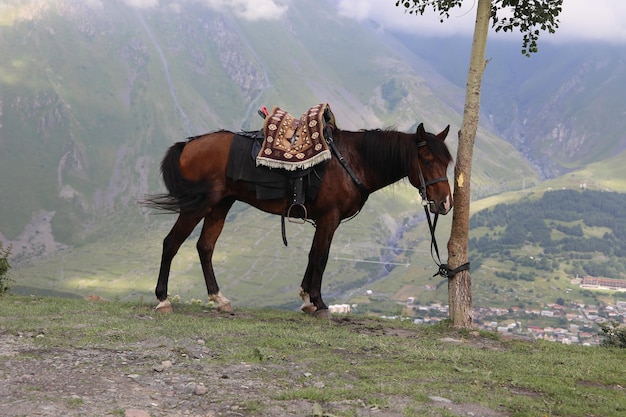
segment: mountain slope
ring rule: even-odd
[[[5,240],[14,241],[14,255],[27,257],[52,252],[61,244],[74,245],[96,237],[101,227],[116,227],[129,215],[133,224],[145,220],[135,202],[145,193],[159,190],[158,162],[169,144],[190,135],[217,129],[257,129],[262,123],[255,114],[257,106],[277,104],[297,114],[316,102],[330,102],[341,128],[349,129],[392,126],[407,130],[423,120],[430,131],[452,124],[453,133],[460,124],[460,114],[437,97],[440,90],[447,96],[458,87],[438,81],[433,87],[403,55],[387,45],[386,40],[369,27],[336,16],[331,8],[298,3],[289,6],[289,20],[251,22],[196,2],[169,4],[147,9],[134,9],[120,2],[32,1],[7,2],[2,7],[0,54],[6,58],[0,65],[0,125],[1,176],[0,191],[0,231]],[[477,164],[474,176],[478,195],[521,187],[521,181],[536,182],[532,168],[510,145],[483,129],[476,148],[482,164]]]
[[[624,90],[626,83],[626,53],[621,45],[586,43],[553,45],[548,38],[541,40],[539,52],[528,58],[522,55],[517,44],[497,39],[490,40],[486,55],[489,60],[483,81],[481,109],[484,115],[482,122],[488,125],[525,155],[545,177],[553,178],[617,154],[626,148],[626,121],[623,110],[626,106]],[[465,38],[429,39],[398,35],[399,39],[412,50],[420,54],[451,82],[459,86],[465,86],[470,41]]]

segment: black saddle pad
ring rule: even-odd
[[[273,169],[263,166],[257,166],[255,158],[263,138],[262,133],[251,132],[253,133],[236,134],[233,138],[229,154],[227,168],[227,177],[235,181],[245,181],[250,183],[250,189],[256,191],[256,197],[261,200],[284,198],[289,191],[288,186],[290,179],[305,176],[305,186],[307,200],[314,200],[321,185],[324,171],[325,163],[321,163],[312,168],[301,171],[286,171],[282,169]]]

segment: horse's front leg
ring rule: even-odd
[[[155,294],[159,302],[155,310],[162,312],[172,312],[171,303],[167,300],[168,294],[168,282],[171,265],[173,259],[182,244],[191,233],[202,217],[180,214],[171,230],[164,239],[163,244],[161,261],[158,279],[155,290]]]
[[[222,201],[212,209],[211,213],[206,217],[203,226],[202,231],[197,243],[197,248],[206,284],[209,299],[217,304],[218,311],[227,312],[232,313],[233,309],[230,300],[225,297],[221,292],[217,283],[212,263],[212,258],[216,242],[223,228],[227,214],[235,200],[232,199],[227,199]]]
[[[301,285],[300,294],[304,302],[301,308],[303,311],[314,315],[318,317],[329,318],[330,314],[327,307],[322,298],[321,293],[321,289],[323,274],[327,264],[330,248],[335,231],[339,224],[339,216],[327,216],[316,221],[316,228],[309,256],[307,268]]]

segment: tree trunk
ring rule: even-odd
[[[462,125],[459,134],[459,140],[455,170],[454,197],[454,206],[451,233],[448,245],[448,263],[451,270],[468,263],[468,252],[470,205],[470,186],[471,170],[474,142],[478,127],[480,108],[480,97],[482,78],[486,66],[485,57],[485,51],[490,20],[491,0],[478,0],[476,20],[466,90],[466,97]],[[453,328],[471,328],[473,320],[471,283],[470,269],[459,272],[448,281],[449,299],[449,315]]]

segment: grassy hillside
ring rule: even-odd
[[[240,310],[233,316],[221,315],[199,304],[176,305],[174,315],[155,315],[151,307],[143,304],[9,296],[0,302],[0,368],[2,401],[0,411],[5,416],[29,415],[51,409],[61,415],[123,415],[130,409],[146,410],[151,416],[236,414],[246,416],[347,416],[381,414],[391,417],[480,415],[485,416],[621,416],[626,409],[623,387],[623,352],[614,348],[586,347],[500,338],[497,334],[449,330],[444,326],[417,326],[407,322],[344,316],[326,322],[298,313],[251,309]]]

